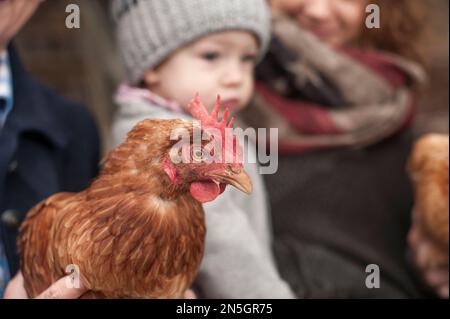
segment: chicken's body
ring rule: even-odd
[[[434,250],[433,259],[428,262],[432,265],[448,264],[449,253],[449,135],[430,134],[423,137],[416,143],[409,162],[409,172],[414,184],[415,192],[415,217],[418,224],[434,243]]]
[[[100,175],[89,188],[79,193],[59,193],[43,201],[31,210],[21,227],[18,242],[22,262],[21,266],[26,290],[30,297],[36,296],[66,274],[66,269],[79,270],[80,280],[89,291],[84,298],[180,298],[191,285],[199,268],[204,249],[205,228],[204,213],[201,202],[212,200],[224,191],[226,183],[230,183],[247,192],[251,191],[251,183],[241,164],[212,164],[201,161],[185,164],[168,163],[169,152],[176,142],[170,138],[173,130],[184,129],[192,135],[193,127],[192,122],[179,120],[145,120],[135,126],[121,146],[110,152],[105,161]],[[209,116],[197,98],[190,105],[192,113],[208,125],[219,127],[215,118]]]
[[[24,262],[22,269],[28,294],[34,297],[64,275],[67,266],[72,264],[78,266],[83,283],[89,290],[101,292],[96,296],[111,298],[167,298],[181,297],[194,279],[203,254],[203,242],[205,234],[204,215],[202,205],[193,199],[187,191],[171,194],[163,170],[146,171],[144,176],[139,166],[139,154],[128,149],[130,145],[125,145],[110,154],[110,164],[106,160],[104,172],[87,190],[79,193],[62,193],[52,196],[35,207],[29,214],[21,229],[20,245]],[[116,173],[113,165],[121,165]],[[167,198],[162,198],[160,194],[167,194]]]

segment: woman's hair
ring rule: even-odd
[[[427,1],[421,0],[372,0],[369,2],[380,6],[380,17],[381,25],[379,29],[375,28],[371,29],[365,27],[358,42],[363,46],[368,46],[376,49],[394,53],[422,64],[427,64],[424,40],[427,32]]]

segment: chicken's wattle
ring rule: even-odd
[[[205,203],[213,200],[222,193],[224,192],[226,185],[212,180],[207,181],[198,181],[191,183],[190,188],[190,192],[193,197],[198,201],[202,203]]]

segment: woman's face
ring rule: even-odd
[[[365,8],[367,4],[367,0],[270,0],[271,6],[274,12],[281,12],[290,16],[297,20],[300,25],[305,29],[313,33],[329,45],[336,46],[350,45],[358,38],[364,26]]]
[[[0,0],[0,51],[4,49],[8,44],[8,43],[28,20],[37,8],[41,0]]]

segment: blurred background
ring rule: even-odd
[[[82,103],[88,107],[97,119],[105,146],[114,110],[113,95],[119,81],[123,76],[123,69],[115,45],[113,35],[113,25],[110,19],[107,0],[48,0],[43,2],[38,11],[15,40],[15,44],[18,48],[26,68],[37,78],[68,98]],[[428,132],[449,132],[449,0],[410,0],[413,1],[423,1],[427,3],[430,28],[425,40],[429,56],[428,70],[429,82],[421,98],[418,117],[414,128],[418,135]],[[81,29],[69,29],[65,28],[66,6],[71,3],[79,5],[81,10]]]

